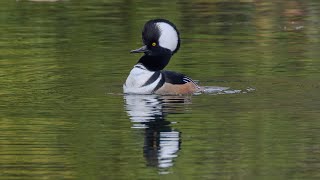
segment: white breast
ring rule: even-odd
[[[138,64],[134,66],[134,67],[131,71],[124,85],[123,84],[123,89],[124,93],[133,94],[151,94],[154,92],[153,91],[160,81],[162,77],[161,73],[160,75],[154,82],[149,84],[145,86],[143,86],[148,80],[155,72],[150,71],[146,69],[143,65],[139,64]]]

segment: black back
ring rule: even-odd
[[[162,75],[164,76],[165,80],[166,83],[175,84],[184,84],[190,82],[194,83],[195,84],[196,84],[192,79],[187,76],[183,74],[171,71],[167,71],[163,70],[162,72],[161,70]]]

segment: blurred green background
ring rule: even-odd
[[[0,179],[9,179],[320,179],[320,75],[320,0],[290,0],[286,1],[248,0],[139,1],[71,0],[49,2],[38,0],[2,0],[0,6]],[[138,60],[140,55],[129,54],[130,50],[141,46],[141,31],[145,22],[153,18],[165,18],[175,23],[181,33],[182,43],[179,52],[175,54],[167,68],[186,74],[206,86],[224,86],[240,90],[255,88],[251,93],[225,94],[205,94],[189,97],[127,97],[122,94],[122,85],[132,67]],[[166,167],[161,166],[164,149],[170,149],[171,154],[164,159],[171,163]],[[162,137],[165,133],[178,134],[178,138],[170,139]],[[136,128],[137,124],[144,125],[150,128]]]

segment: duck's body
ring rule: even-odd
[[[163,19],[154,19],[156,20],[151,20],[146,23],[143,30],[142,35],[144,46],[136,50],[130,51],[133,53],[138,53],[142,52],[145,53],[131,71],[124,85],[123,84],[124,93],[143,94],[192,94],[200,90],[199,86],[190,78],[182,74],[170,71],[163,70],[168,63],[173,54],[177,52],[180,46],[180,39],[178,31],[172,23]]]
[[[131,71],[124,85],[124,93],[143,94],[154,94],[152,93],[159,94],[191,94],[199,90],[199,88],[193,80],[186,76],[182,74],[170,71],[160,70],[162,71],[150,71],[141,64],[137,64]]]

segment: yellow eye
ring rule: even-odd
[[[158,45],[154,42],[150,45],[154,46]]]

